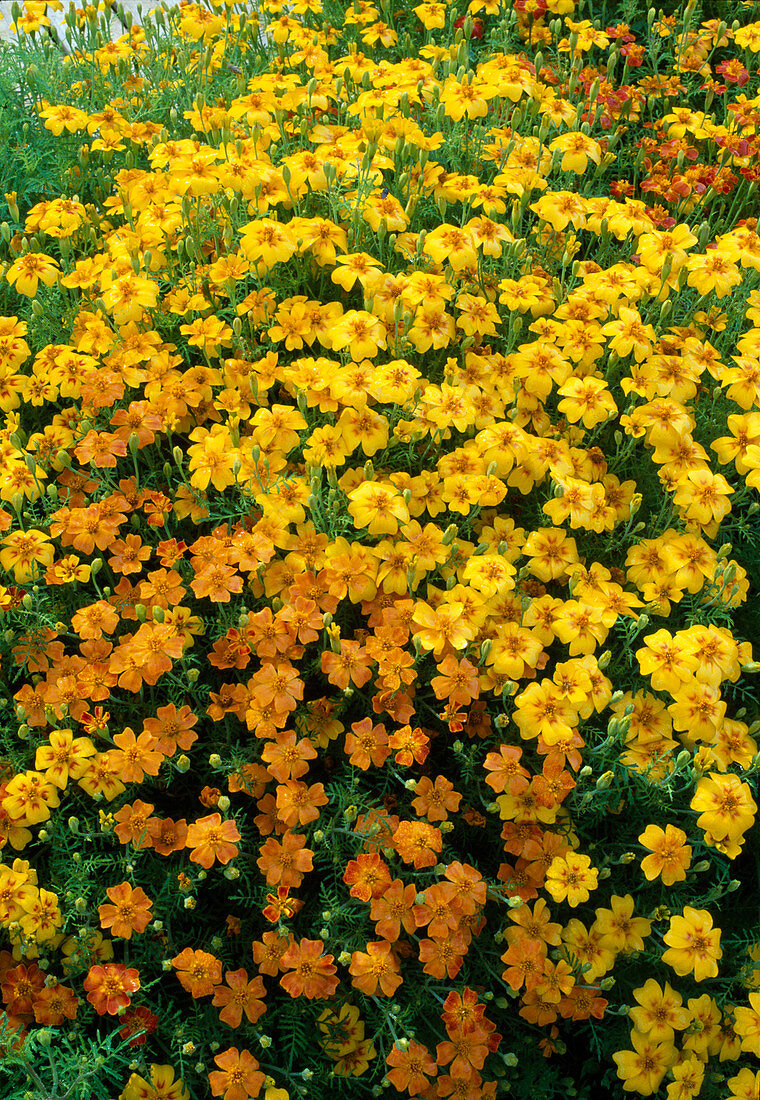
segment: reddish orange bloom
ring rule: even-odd
[[[501,977],[512,989],[518,991],[524,984],[527,989],[533,989],[539,984],[544,972],[544,964],[546,957],[546,948],[543,942],[534,939],[520,938],[510,946],[500,959],[507,965]]]
[[[78,1011],[79,999],[71,988],[58,984],[43,988],[36,996],[33,1005],[34,1018],[36,1022],[47,1026],[60,1026],[66,1019],[75,1020]]]
[[[303,698],[304,685],[296,668],[289,664],[281,662],[276,665],[269,663],[263,665],[260,671],[254,674],[248,685],[252,697],[261,706],[273,705],[275,712],[289,712],[295,709],[297,702]]]
[[[354,766],[366,771],[371,765],[382,767],[390,754],[390,749],[386,729],[383,724],[373,725],[371,718],[365,718],[352,724],[350,732],[346,734],[344,750],[349,756],[349,763]]]
[[[426,775],[418,781],[415,790],[416,798],[411,802],[416,814],[426,817],[430,821],[443,821],[448,820],[449,811],[455,813],[458,809],[462,796],[454,790],[453,785],[443,776],[438,775],[433,783]]]
[[[127,1010],[121,1017],[121,1026],[118,1032],[122,1039],[128,1040],[128,1046],[132,1048],[141,1046],[146,1043],[148,1035],[156,1032],[158,1024],[158,1017],[152,1013],[144,1006],[139,1006]]]
[[[373,897],[371,902],[370,917],[375,923],[376,934],[392,943],[397,942],[402,926],[409,935],[418,927],[416,900],[417,888],[415,884],[406,884],[400,879],[396,879],[380,893]]]
[[[376,996],[379,990],[384,996],[393,996],[403,980],[399,972],[399,965],[390,943],[386,941],[367,943],[366,952],[354,951],[349,969],[352,976],[352,985],[369,996]]]
[[[466,1030],[470,1027],[479,1023],[483,1019],[485,1012],[485,1006],[478,1003],[476,992],[466,986],[462,993],[452,990],[448,995],[444,1003],[441,1018],[448,1032],[456,1031],[462,1028]]]
[[[457,900],[462,912],[466,914],[472,914],[479,908],[485,905],[487,893],[486,885],[478,871],[472,866],[456,861],[448,865],[445,872],[445,878],[455,886]]]
[[[413,864],[416,869],[435,865],[438,854],[441,850],[443,841],[441,832],[436,828],[423,822],[401,821],[395,830],[393,836],[394,846],[404,862]]]
[[[460,1077],[470,1081],[474,1075],[474,1071],[482,1069],[486,1058],[494,1047],[488,1031],[482,1028],[480,1024],[471,1024],[449,1032],[449,1040],[437,1044],[436,1059],[438,1066],[450,1065],[450,1072],[453,1077]]]
[[[6,971],[2,979],[1,991],[3,1000],[9,1012],[15,1016],[31,1020],[34,1002],[39,993],[44,989],[45,976],[36,963],[32,963],[28,966],[23,963]]]
[[[186,846],[192,849],[189,858],[207,870],[211,868],[216,860],[223,864],[227,864],[238,855],[239,850],[234,842],[240,840],[241,836],[234,821],[229,819],[223,822],[219,812],[200,819],[189,826],[186,842]]]
[[[226,984],[214,987],[213,1007],[222,1007],[219,1017],[221,1021],[234,1028],[240,1026],[243,1012],[251,1023],[255,1023],[264,1013],[267,1007],[263,1001],[266,992],[262,977],[257,977],[249,981],[246,969],[226,972],[225,977]]]
[[[290,918],[303,907],[303,901],[290,897],[288,887],[278,886],[276,894],[267,894],[266,898],[268,905],[262,909],[262,915],[272,924],[278,923],[282,920]]]
[[[187,704],[178,709],[171,703],[157,709],[155,718],[145,719],[142,729],[157,738],[157,750],[170,757],[174,755],[178,748],[186,753],[199,738],[192,728],[199,720]]]
[[[434,883],[424,891],[425,902],[417,907],[417,917],[419,925],[428,925],[428,935],[433,939],[445,939],[459,926],[461,913],[460,908],[456,901],[457,897],[456,887],[449,881]]]
[[[371,666],[374,662],[363,647],[356,641],[340,639],[340,652],[335,653],[330,650],[323,651],[321,661],[322,672],[326,674],[330,683],[344,690],[348,689],[350,681],[359,689],[371,679]]]
[[[108,564],[114,573],[128,574],[139,573],[143,570],[143,562],[150,558],[152,552],[151,547],[144,544],[138,535],[127,534],[125,538],[111,542],[109,548],[112,554],[108,559]]]
[[[111,930],[114,936],[131,939],[133,932],[143,933],[151,919],[150,909],[154,903],[140,887],[133,888],[126,881],[118,885],[107,888],[106,893],[112,904],[103,904],[98,908],[101,928]]]
[[[279,734],[276,740],[268,743],[263,747],[261,757],[268,764],[267,771],[280,783],[293,779],[298,779],[307,773],[309,769],[308,761],[318,758],[310,738],[298,739],[294,731],[286,730]]]
[[[413,763],[423,764],[428,756],[430,747],[429,739],[424,730],[418,727],[413,728],[409,725],[405,725],[391,735],[389,739],[389,747],[393,750],[397,750],[394,758],[397,763],[403,766],[409,766]]]
[[[199,599],[206,597],[213,602],[230,602],[231,593],[238,593],[242,591],[243,579],[233,567],[221,562],[216,562],[196,574],[190,583],[194,595]]]
[[[195,1000],[202,996],[211,995],[214,991],[214,987],[220,984],[222,975],[222,964],[216,957],[204,951],[186,948],[170,961],[177,971],[177,976],[182,986]]]
[[[130,843],[137,849],[150,847],[150,838],[148,832],[148,822],[155,807],[151,804],[147,804],[138,799],[131,805],[125,805],[113,815],[116,822],[114,831],[121,843],[126,845]]]
[[[515,795],[526,788],[531,773],[521,765],[522,748],[515,746],[501,745],[498,752],[487,753],[483,766],[489,773],[484,781],[497,793],[501,793],[506,790]]]
[[[186,846],[188,827],[184,818],[176,821],[169,818],[163,819],[152,817],[147,821],[147,831],[150,845],[157,854],[168,857],[173,852],[183,850]]]
[[[433,678],[430,682],[437,699],[448,699],[455,709],[466,706],[472,701],[478,697],[480,689],[477,668],[465,658],[458,660],[454,654],[449,654],[437,667],[439,675]]]
[[[220,1071],[209,1072],[209,1082],[213,1097],[221,1097],[225,1100],[246,1100],[250,1097],[258,1097],[265,1080],[265,1075],[259,1071],[259,1064],[248,1050],[240,1051],[234,1047],[214,1056],[214,1060]]]
[[[282,964],[289,972],[284,974],[280,981],[281,985],[291,997],[305,996],[308,1000],[332,996],[339,984],[339,979],[335,976],[338,970],[333,964],[333,955],[323,955],[324,945],[322,940],[301,939],[300,943],[293,943],[283,955],[281,960]]]
[[[116,1015],[120,1009],[128,1006],[132,995],[140,988],[139,972],[135,969],[129,969],[122,964],[107,963],[103,965],[91,966],[83,984],[87,994],[87,999],[93,1006],[99,1015],[107,1014]]]
[[[291,780],[277,787],[276,797],[277,815],[286,827],[290,828],[296,825],[304,825],[318,819],[320,815],[319,807],[327,805],[328,799],[325,793],[323,784],[317,783],[310,786],[302,782]]]
[[[350,895],[364,901],[368,901],[372,898],[381,896],[391,881],[390,871],[384,860],[377,853],[359,854],[356,860],[349,861],[343,876],[343,881],[350,886]]]
[[[458,930],[445,939],[435,940],[427,938],[420,941],[419,946],[419,959],[423,964],[423,972],[440,980],[447,976],[451,979],[455,978],[461,968],[467,949],[465,938],[461,931]]]
[[[115,735],[113,739],[117,748],[109,751],[110,758],[121,781],[125,783],[133,782],[138,783],[142,782],[146,774],[153,776],[157,775],[164,758],[158,747],[155,738],[145,731],[136,737],[131,727],[125,727],[122,733]]]
[[[281,885],[296,889],[303,881],[304,873],[311,871],[313,867],[313,851],[305,847],[306,843],[304,836],[287,831],[280,842],[270,837],[260,849],[260,857],[257,861],[257,865],[266,878],[267,885],[272,886]]]
[[[436,1063],[427,1048],[419,1042],[411,1040],[403,1051],[396,1043],[386,1057],[386,1062],[391,1068],[386,1077],[399,1092],[407,1092],[411,1096],[425,1094],[430,1084],[429,1078],[436,1076],[438,1072]]]
[[[282,962],[282,958],[292,941],[292,937],[280,936],[274,931],[264,932],[260,941],[252,941],[252,953],[253,959],[259,969],[260,973],[274,976],[286,969]]]

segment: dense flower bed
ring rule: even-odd
[[[760,237],[757,231],[760,24],[753,4],[738,4],[732,27],[691,2],[659,12],[558,0],[474,0],[469,4],[263,0],[259,20],[238,4],[161,8],[112,42],[96,12],[71,12],[59,42],[46,35],[46,3],[29,2],[14,15],[18,40],[2,57],[16,89],[0,117],[4,142],[0,309],[0,677],[0,901],[1,1085],[5,1097],[169,1100],[404,1095],[421,1099],[621,1095],[747,1100],[760,1096],[760,932],[756,816],[760,705],[752,646],[760,629]]]

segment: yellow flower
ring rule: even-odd
[[[35,571],[35,567],[40,565],[49,566],[54,558],[55,551],[49,535],[37,529],[30,529],[26,531],[17,531],[5,536],[0,544],[3,548],[0,552],[0,564],[7,573],[13,570],[14,578],[18,583],[25,583],[31,579]]]
[[[685,880],[687,871],[691,861],[692,849],[686,842],[686,832],[668,823],[665,830],[651,823],[638,838],[638,842],[653,853],[642,860],[641,867],[647,879],[651,881],[659,875],[666,886],[670,886],[677,882]]]
[[[426,30],[441,29],[445,29],[446,12],[446,8],[445,4],[439,3],[423,3],[413,9],[422,23]]]
[[[400,525],[410,522],[410,515],[401,495],[392,485],[366,481],[348,492],[349,501],[348,508],[357,529],[367,528],[371,535],[385,534],[396,534]]]
[[[547,871],[545,887],[556,902],[566,900],[573,909],[589,899],[590,891],[597,888],[598,870],[591,866],[590,857],[571,851],[564,856],[555,856]]]
[[[683,911],[683,915],[671,917],[668,931],[663,938],[669,949],[663,953],[662,960],[682,977],[693,972],[695,982],[718,976],[718,963],[723,953],[720,944],[721,930],[713,928],[712,916],[705,910],[699,910],[686,906]]]
[[[741,1048],[744,1053],[760,1055],[760,993],[749,993],[749,1007],[737,1007],[734,1011],[734,1030],[741,1039]]]
[[[77,108],[61,104],[47,107],[40,111],[40,117],[45,120],[45,127],[57,136],[61,135],[64,129],[71,133],[85,130],[87,126],[88,116],[86,112]]]
[[[563,153],[560,167],[563,172],[571,171],[580,174],[585,173],[589,160],[598,165],[601,160],[602,150],[600,145],[592,138],[580,132],[568,132],[554,139],[548,147],[551,152],[557,151]]]
[[[44,253],[26,253],[16,259],[6,273],[7,282],[14,286],[18,293],[31,297],[36,295],[40,280],[49,288],[59,278],[59,271],[57,261]]]
[[[752,825],[758,808],[752,796],[751,788],[734,774],[711,773],[699,779],[690,809],[700,813],[696,823],[714,840],[741,843],[742,836]]]
[[[697,289],[704,296],[714,290],[718,298],[722,298],[731,293],[732,288],[741,284],[743,278],[737,265],[716,249],[710,251],[705,255],[699,255],[688,257],[685,265],[688,272],[687,284]]]
[[[631,1042],[634,1049],[616,1052],[612,1056],[618,1068],[617,1075],[623,1082],[623,1090],[636,1092],[643,1096],[651,1096],[657,1091],[666,1073],[676,1056],[676,1052],[672,1044],[656,1042],[634,1030],[631,1035]]]
[[[666,982],[663,988],[654,979],[649,978],[643,986],[633,990],[633,996],[639,1004],[629,1010],[629,1015],[637,1032],[644,1034],[654,1042],[671,1042],[674,1037],[674,1029],[683,1030],[689,1026],[691,1013],[683,1005],[682,997]]]

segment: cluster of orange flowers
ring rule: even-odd
[[[0,616],[5,633],[1,672],[13,701],[0,777],[1,991],[8,1028],[65,1027],[89,1011],[138,1047],[163,1027],[151,983],[205,1023],[174,1045],[200,1059],[184,1080],[163,1063],[128,1078],[120,1099],[188,1100],[192,1086],[229,1100],[277,1100],[337,1077],[374,1077],[419,1100],[490,1097],[536,1042],[552,1067],[586,1027],[628,1012],[630,1050],[610,1030],[610,1074],[627,1092],[691,1100],[717,1064],[760,1053],[760,994],[750,993],[760,950],[718,905],[756,817],[757,729],[751,698],[752,535],[760,477],[760,233],[737,204],[755,178],[757,103],[738,93],[745,69],[714,51],[760,52],[760,28],[661,16],[648,27],[673,69],[635,78],[646,53],[629,27],[577,19],[572,0],[422,4],[405,13],[353,0],[341,35],[324,21],[320,0],[264,0],[271,65],[216,102],[193,99],[174,135],[153,115],[148,62],[172,64],[135,24],[119,41],[72,54],[72,104],[37,103],[46,129],[113,173],[113,190],[101,207],[76,195],[40,200],[24,212],[6,195],[16,232],[3,238],[7,315],[0,316]],[[231,51],[259,49],[258,30],[231,6],[184,4],[165,18],[193,68],[216,80],[237,72]],[[312,1047],[279,1060],[267,1051],[290,1038],[293,1000],[304,1004]],[[122,81],[127,59],[139,74],[101,106],[86,74]],[[727,1083],[735,1100],[756,1096],[760,1074],[743,1064]],[[38,339],[46,301],[63,316],[60,344]],[[73,853],[68,871],[51,872],[40,854],[64,841]],[[399,54],[396,21],[418,36],[418,56]],[[30,2],[16,28],[34,34],[47,18]],[[515,49],[488,44],[501,12]],[[89,851],[100,864],[89,883],[77,868]],[[720,233],[703,220],[726,195]],[[673,102],[707,92],[704,111]]]

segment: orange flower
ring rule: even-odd
[[[283,955],[281,961],[283,966],[290,972],[283,975],[280,981],[281,985],[291,997],[305,996],[308,1000],[332,996],[339,984],[339,979],[335,976],[338,970],[333,964],[333,955],[323,955],[324,945],[322,940],[301,939],[300,943],[293,943]]]
[[[273,976],[285,970],[282,960],[283,955],[292,941],[292,937],[280,936],[275,932],[271,931],[263,933],[261,941],[253,941],[252,950],[253,959],[261,973]]]
[[[350,895],[364,901],[383,895],[391,880],[390,872],[386,863],[377,853],[361,854],[347,864],[343,877],[343,881],[350,886]]]
[[[424,764],[430,750],[429,739],[421,728],[405,725],[393,733],[389,739],[389,748],[396,751],[394,759],[397,764],[404,766],[409,766],[413,763]]]
[[[150,839],[148,833],[148,822],[155,807],[151,804],[147,804],[138,799],[131,805],[127,804],[114,814],[114,819],[117,823],[114,830],[120,842],[125,845],[130,843],[137,849],[150,847]]]
[[[304,684],[299,675],[298,670],[288,663],[281,662],[276,665],[267,663],[252,677],[248,684],[252,699],[261,706],[272,705],[275,711],[280,713],[289,712],[295,709],[298,701],[303,698]]]
[[[396,1042],[386,1058],[386,1062],[391,1068],[387,1075],[388,1079],[398,1092],[408,1092],[411,1097],[427,1092],[430,1084],[429,1078],[437,1076],[437,1065],[427,1048],[413,1039],[402,1049]]]
[[[146,774],[153,776],[157,775],[164,757],[158,749],[156,740],[150,733],[142,732],[137,738],[130,727],[125,727],[122,733],[115,735],[113,739],[117,749],[110,750],[109,754],[114,768],[123,782],[141,783]]]
[[[66,1019],[75,1020],[78,1011],[79,999],[71,988],[57,984],[40,989],[34,1000],[33,1009],[35,1022],[49,1026],[60,1026]]]
[[[276,796],[277,815],[286,827],[290,828],[296,825],[304,825],[318,819],[320,815],[318,807],[327,805],[328,799],[325,793],[323,784],[317,783],[310,786],[304,783],[293,780],[289,780],[278,786]]]
[[[99,1015],[107,1014],[116,1015],[120,1009],[129,1005],[131,997],[140,987],[139,972],[135,969],[128,969],[125,965],[108,963],[102,966],[96,965],[91,966],[83,984],[87,994],[87,999],[93,1006]]]
[[[423,972],[440,980],[447,976],[453,980],[460,971],[467,949],[467,945],[463,934],[458,930],[445,939],[438,940],[428,939],[422,939],[419,944],[419,959],[423,966]]]
[[[149,844],[158,855],[167,856],[176,851],[182,851],[186,846],[188,827],[184,818],[176,821],[169,818],[163,819],[152,817],[147,821],[147,833],[149,840]]]
[[[386,940],[367,944],[366,952],[354,951],[349,969],[353,986],[369,996],[376,996],[379,990],[385,996],[393,996],[403,980],[399,972],[398,960],[393,952],[391,943]]]
[[[112,904],[102,904],[98,910],[102,929],[111,929],[113,936],[131,939],[133,932],[143,933],[151,919],[150,909],[153,903],[140,886],[133,889],[126,881],[116,886],[107,888],[106,893]]]
[[[330,683],[344,690],[348,689],[350,682],[360,689],[372,678],[371,667],[373,661],[358,642],[344,639],[340,639],[340,649],[338,653],[329,650],[323,651],[321,661],[322,672],[326,674]]]
[[[204,951],[186,948],[170,961],[177,971],[177,976],[182,986],[195,999],[204,996],[213,994],[215,987],[221,982],[222,972],[222,964],[216,957]]]
[[[282,731],[278,736],[276,741],[269,742],[263,747],[261,755],[267,766],[267,772],[280,783],[301,777],[310,770],[307,761],[318,758],[310,738],[303,738],[297,741],[295,731]]]
[[[304,874],[313,868],[312,858],[314,853],[306,847],[306,838],[299,834],[286,832],[280,842],[270,837],[260,849],[260,857],[257,861],[257,865],[266,878],[267,885],[272,886],[282,885],[291,888],[297,888],[303,880]]]
[[[352,723],[351,732],[346,734],[344,750],[349,756],[349,763],[354,766],[366,771],[371,765],[382,767],[390,753],[386,729],[383,724],[373,725],[371,718],[367,717],[359,721]]]
[[[220,1071],[213,1071],[208,1075],[213,1097],[221,1097],[225,1100],[246,1100],[250,1097],[258,1097],[265,1080],[265,1075],[259,1071],[259,1064],[247,1049],[239,1052],[238,1048],[233,1047],[217,1055],[213,1058]]]
[[[482,1069],[486,1058],[490,1052],[496,1050],[501,1036],[491,1034],[479,1023],[473,1023],[469,1025],[453,1029],[449,1033],[449,1040],[437,1044],[436,1059],[438,1066],[450,1065],[450,1072],[453,1077],[471,1081],[478,1075],[474,1071]]]
[[[443,776],[438,775],[433,783],[426,775],[418,781],[415,788],[416,798],[411,802],[415,812],[418,816],[425,817],[431,822],[448,820],[449,812],[457,813],[462,796],[454,790],[453,785]]]
[[[243,969],[225,972],[226,985],[219,985],[214,988],[213,1006],[223,1008],[219,1014],[220,1020],[234,1028],[240,1026],[244,1012],[249,1022],[255,1023],[267,1009],[263,1001],[266,992],[262,977],[257,977],[249,981],[247,972]]]
[[[401,821],[393,833],[393,844],[404,862],[411,863],[418,869],[423,867],[434,866],[437,861],[437,856],[442,848],[442,833],[436,828],[423,822]]]
[[[370,917],[375,923],[375,932],[388,942],[395,943],[399,938],[402,926],[408,934],[413,934],[418,926],[416,901],[417,891],[415,884],[406,884],[400,879],[394,879],[383,891],[372,898],[371,902]]]
[[[234,842],[242,838],[234,821],[229,819],[223,822],[220,814],[216,813],[200,819],[188,827],[186,846],[192,849],[189,857],[191,861],[199,864],[206,870],[210,869],[216,860],[223,864],[227,864],[238,855],[239,850]]]

